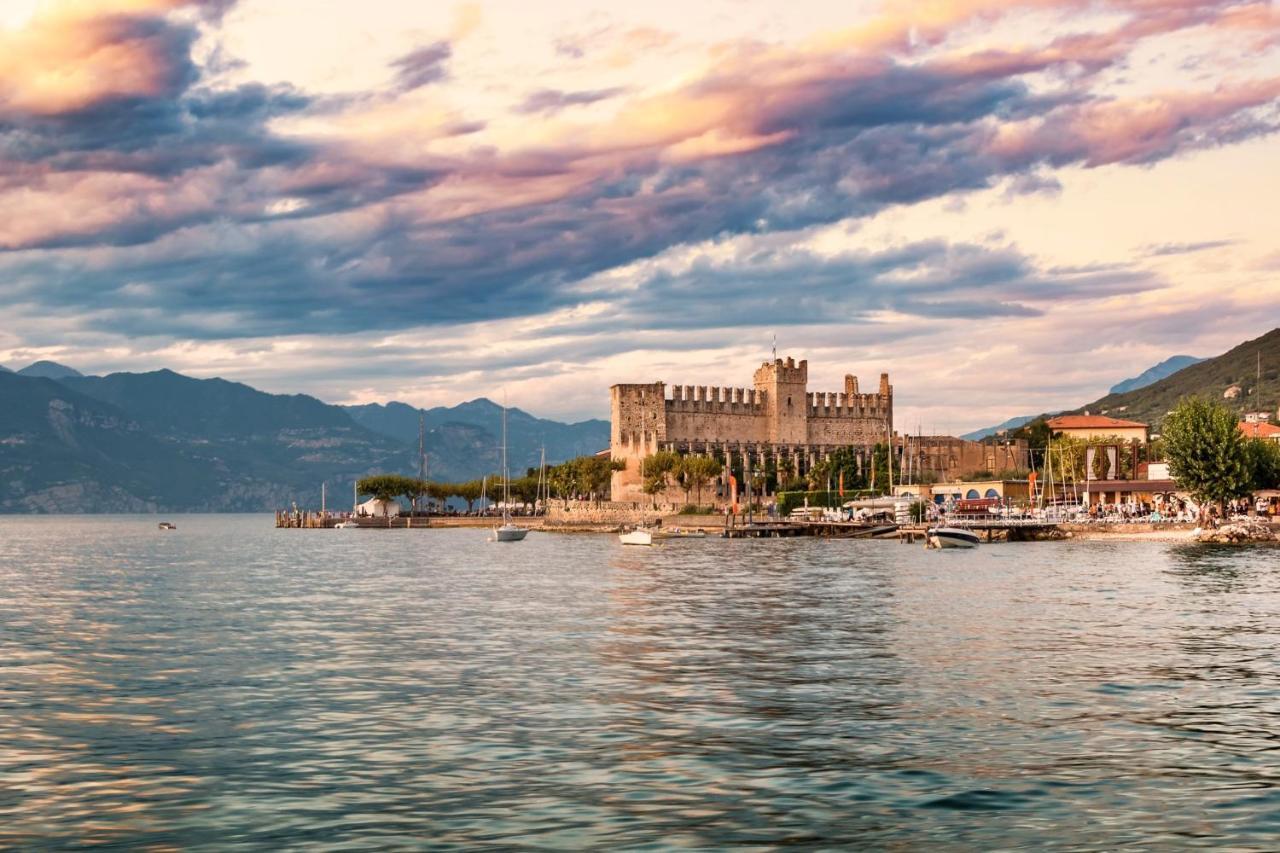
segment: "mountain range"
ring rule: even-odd
[[[319,506],[321,482],[329,484],[330,505],[343,505],[355,478],[376,472],[417,473],[419,410],[405,404],[341,407],[304,395],[275,395],[221,379],[196,379],[167,370],[91,377],[49,361],[0,376],[0,512],[264,511],[291,505]],[[430,478],[467,480],[499,469],[501,407],[482,398],[456,407],[422,410]],[[608,447],[609,424],[601,420],[566,425],[513,409],[508,414],[513,475],[538,464],[544,442],[549,463]]]
[[[1164,417],[1182,397],[1190,395],[1206,396],[1227,405],[1241,415],[1253,411],[1267,411],[1276,419],[1280,398],[1280,327],[1255,339],[1242,343],[1223,354],[1191,364],[1148,385],[1121,393],[1111,393],[1078,409],[1149,423],[1157,430]]]
[[[1111,387],[1108,393],[1112,395],[1117,395],[1147,387],[1185,368],[1204,360],[1196,357],[1185,355],[1176,355],[1164,360],[1135,377],[1129,378]]]

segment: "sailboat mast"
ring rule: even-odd
[[[508,519],[509,513],[509,480],[507,450],[507,410],[505,392],[502,419],[502,458],[503,480],[503,514],[504,522]]]

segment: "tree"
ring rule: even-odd
[[[1250,470],[1250,456],[1234,412],[1219,403],[1200,397],[1190,397],[1182,399],[1164,421],[1162,433],[1171,474],[1181,487],[1185,489],[1200,503],[1216,502],[1225,516],[1225,502],[1248,494],[1251,490],[1254,472]]]
[[[653,509],[657,508],[656,495],[668,488],[670,475],[675,472],[680,463],[680,457],[675,453],[668,451],[658,451],[644,458],[641,465],[642,491],[653,498]]]
[[[1255,490],[1280,488],[1280,442],[1257,438],[1251,438],[1246,441],[1246,452],[1252,485]]]
[[[384,504],[383,512],[385,516],[387,511],[386,505],[399,496],[405,496],[410,497],[422,494],[426,489],[426,484],[415,478],[391,474],[381,474],[360,479],[357,484],[357,491],[362,494],[368,494]]]
[[[1085,480],[1086,446],[1082,440],[1074,437],[1059,437],[1053,439],[1048,464],[1052,465],[1054,481],[1061,483]]]
[[[435,481],[426,483],[426,492],[440,507],[443,510],[447,503],[448,498],[454,494],[454,485],[447,483]]]
[[[777,474],[780,481],[789,482],[795,478],[796,470],[796,466],[795,459],[790,455],[784,455],[777,461]]]
[[[682,459],[681,466],[684,484],[686,488],[686,503],[689,490],[694,489],[697,493],[697,503],[701,505],[701,495],[702,489],[723,472],[723,464],[716,458],[704,456],[687,456]]]
[[[469,513],[474,511],[474,504],[481,497],[483,489],[483,485],[480,479],[454,484],[452,493],[467,503]]]
[[[538,493],[539,479],[536,473],[528,475],[510,481],[509,488],[512,499],[524,505],[530,505],[535,503]]]
[[[1041,450],[1045,448],[1051,436],[1051,431],[1048,426],[1045,417],[1041,416],[1008,433],[1008,439],[1023,439],[1028,441],[1028,446],[1031,451]]]

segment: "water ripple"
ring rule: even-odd
[[[612,537],[532,535],[522,546],[498,547],[476,531],[276,531],[259,517],[180,517],[177,533],[158,534],[152,519],[122,517],[0,520],[0,845],[381,849],[798,846],[1013,848],[1213,847],[1272,849],[1280,827],[1280,677],[1272,641],[1280,622],[1280,556],[1275,552],[1169,546],[1161,543],[1042,543],[933,554],[884,542],[690,541],[625,552]]]

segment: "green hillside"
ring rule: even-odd
[[[1110,394],[1077,410],[1147,422],[1157,429],[1164,417],[1183,396],[1202,395],[1226,404],[1241,414],[1252,411],[1269,411],[1274,421],[1280,401],[1280,327],[1256,339],[1242,343],[1224,354],[1187,367],[1146,387],[1120,394]],[[1232,385],[1240,388],[1239,396],[1232,399],[1223,396]],[[1259,354],[1261,358],[1261,381],[1258,380]]]

